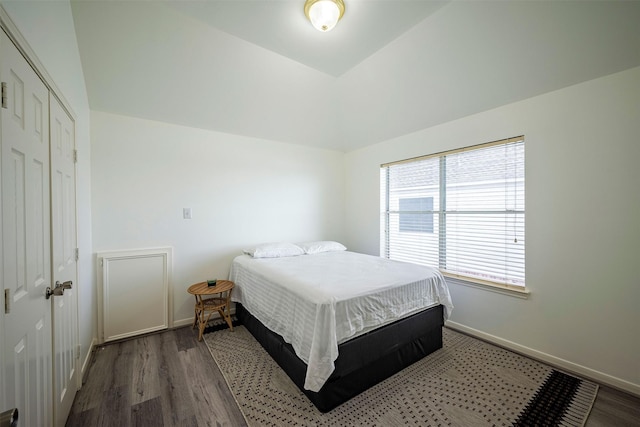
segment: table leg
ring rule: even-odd
[[[202,309],[199,314],[198,329],[199,330],[198,341],[202,341],[202,338],[203,334],[206,324],[204,317],[205,313],[204,307],[204,303],[203,302]]]
[[[198,321],[198,307],[199,303],[198,298],[199,297],[195,296],[196,304],[195,302],[194,311],[194,319],[192,325],[192,329],[193,329]]]
[[[223,308],[219,310],[218,311],[222,319],[226,322],[229,327],[230,330],[233,331],[232,318],[231,320],[230,313],[230,309],[228,305]]]
[[[203,333],[205,328],[204,315],[204,310],[202,310],[200,314],[201,318],[198,323],[199,323],[198,328],[199,330],[198,341],[202,341]]]

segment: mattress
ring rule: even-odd
[[[334,251],[309,255],[275,258],[253,258],[247,254],[236,257],[232,264],[229,278],[237,284],[232,295],[232,300],[240,303],[269,329],[278,334],[293,347],[297,356],[308,365],[303,388],[318,392],[334,370],[339,344],[374,329],[438,304],[444,305],[445,320],[454,308],[444,278],[437,269],[346,251]]]

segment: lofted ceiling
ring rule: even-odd
[[[347,12],[336,28],[324,34],[311,27],[303,12],[304,1],[296,0],[256,1],[242,0],[228,1],[174,1],[166,3],[171,8],[239,38],[333,76],[339,76],[408,30],[444,5],[446,1],[404,0],[363,0],[347,1]]]
[[[322,33],[314,29],[303,14],[304,0],[188,0],[158,1],[71,0],[74,21],[91,109],[269,140],[344,151],[348,151],[509,103],[640,65],[640,1],[517,1],[345,0],[346,14],[332,32]]]

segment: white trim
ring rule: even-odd
[[[174,322],[173,326],[174,328],[178,328],[187,326],[191,326],[193,322],[193,317],[189,318],[187,318],[175,321]],[[216,315],[218,314],[216,313],[215,313]],[[212,318],[214,317],[213,315]]]
[[[87,353],[84,358],[84,360],[81,367],[80,374],[80,384],[78,388],[79,391],[82,385],[82,381],[88,369],[92,359],[92,355],[95,347],[97,345],[97,341],[95,337],[94,337],[91,342],[88,349]]]
[[[621,379],[569,361],[498,337],[464,325],[459,323],[447,320],[444,325],[450,328],[473,336],[534,359],[548,364],[571,373],[579,375],[591,380],[629,393],[640,397],[640,385]]]
[[[172,247],[160,247],[158,248],[151,248],[100,252],[96,254],[96,259],[97,263],[96,267],[98,290],[98,344],[156,331],[173,328],[173,297],[172,274]],[[105,283],[108,283],[108,271],[107,267],[109,262],[119,260],[148,258],[150,257],[161,257],[163,261],[163,291],[164,295],[163,306],[163,324],[144,329],[106,337],[105,330],[106,317],[109,313],[108,307],[110,299],[106,296]]]
[[[528,299],[530,295],[530,290],[526,288],[518,289],[511,287],[502,286],[495,284],[483,283],[479,281],[473,281],[470,279],[466,280],[459,277],[453,277],[444,273],[443,274],[448,285],[461,285],[493,292],[497,293],[522,299]]]

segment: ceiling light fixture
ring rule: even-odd
[[[327,32],[334,28],[337,23],[342,17],[344,15],[345,7],[343,0],[305,0],[304,10],[305,14],[315,28],[323,32]]]

